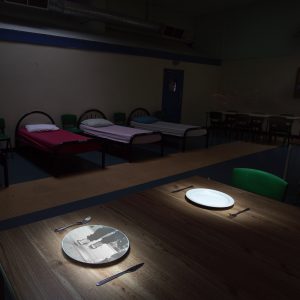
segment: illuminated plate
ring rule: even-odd
[[[62,248],[65,254],[76,261],[89,264],[103,264],[110,263],[119,259],[126,254],[129,249],[129,240],[125,234],[117,229],[111,227],[100,225],[89,225],[77,228],[69,232],[62,241]]]
[[[222,192],[216,190],[201,188],[197,188],[189,190],[186,193],[186,197],[191,201],[199,205],[200,205],[213,208],[226,208],[230,207],[234,205],[234,199],[230,196]]]

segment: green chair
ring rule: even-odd
[[[119,125],[125,125],[126,123],[126,114],[122,112],[116,112],[118,113],[114,113],[113,118],[113,120],[114,124]]]
[[[10,138],[5,132],[5,122],[4,118],[0,118],[0,142],[6,142],[6,147],[5,151],[7,152],[10,151],[10,152],[12,151],[12,147]]]
[[[77,127],[77,116],[73,114],[64,114],[61,116],[62,128],[65,130],[71,131],[71,132],[79,134],[83,133],[83,131]]]
[[[232,183],[235,187],[264,196],[278,200],[283,201],[288,184],[285,180],[277,176],[267,172],[255,169],[245,168],[234,168],[232,175]]]
[[[156,111],[153,113],[153,116],[159,120],[164,120],[164,115],[162,111],[160,110]]]
[[[5,154],[1,152],[0,153],[0,165],[2,165],[3,169],[4,179],[5,187],[8,187],[9,185],[8,166],[7,159],[7,158],[6,154]]]

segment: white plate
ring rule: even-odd
[[[197,204],[208,207],[215,208],[226,208],[230,207],[234,205],[234,199],[230,196],[222,192],[216,190],[201,188],[197,188],[189,190],[186,193],[186,197],[191,201]]]
[[[129,241],[127,237],[123,232],[111,227],[100,225],[87,225],[75,229],[69,232],[62,241],[62,248],[65,254],[71,258],[77,261],[90,264],[100,264],[109,263],[121,258],[122,256],[126,254],[129,249]]]

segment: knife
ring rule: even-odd
[[[106,284],[106,283],[115,279],[127,273],[133,272],[137,270],[144,265],[144,263],[140,263],[140,264],[135,265],[123,271],[99,281],[96,284],[96,286],[100,286]]]

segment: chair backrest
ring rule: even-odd
[[[252,116],[251,115],[251,119],[250,123],[252,128],[254,129],[261,130],[262,128],[263,122],[264,124],[265,119],[264,117]]]
[[[246,168],[234,168],[232,175],[232,183],[235,187],[264,196],[283,201],[288,184],[285,180],[275,175],[261,170]]]
[[[211,111],[210,113],[209,111],[209,116],[211,120],[216,121],[221,121],[222,119],[222,113],[220,112],[215,111]]]
[[[5,122],[4,118],[0,118],[0,133],[4,133],[5,129]]]
[[[220,112],[214,111],[210,111],[208,115],[209,117],[209,122],[211,127],[217,127],[221,126],[221,125],[223,122],[223,114]],[[206,122],[208,123],[208,118]]]
[[[236,121],[237,114],[226,114],[225,117],[225,126],[229,126],[230,127],[234,125]]]
[[[269,124],[269,131],[276,131],[281,132],[290,133],[292,124],[292,120],[290,120],[282,116],[273,116],[268,118],[270,119],[268,120]]]
[[[250,123],[251,117],[247,114],[237,114],[236,117],[235,121],[237,125],[248,125]]]
[[[69,128],[78,126],[77,125],[77,116],[73,114],[65,114],[61,116],[62,127],[65,128]]]

